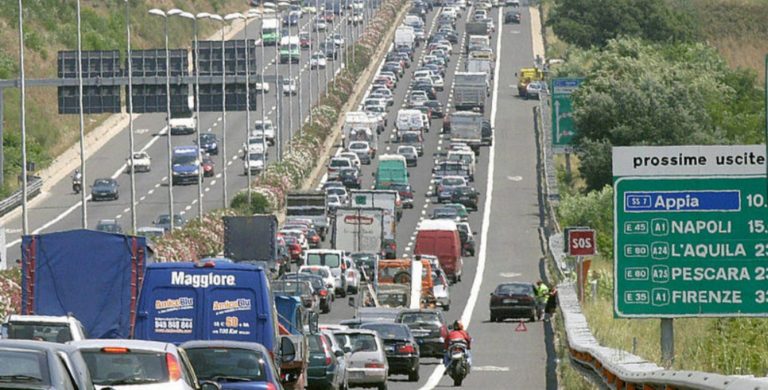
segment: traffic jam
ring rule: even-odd
[[[438,366],[445,369],[444,383],[459,386],[471,372],[471,338],[459,319],[477,266],[490,152],[495,131],[491,118],[498,37],[496,23],[519,23],[518,2],[447,0],[413,0],[356,111],[345,113],[337,150],[327,161],[325,170],[315,189],[287,193],[285,216],[267,215],[224,217],[224,254],[196,262],[153,262],[151,239],[86,230],[53,233],[23,238],[21,314],[9,316],[1,331],[0,363],[0,387],[70,389],[295,389],[400,388],[423,384]],[[530,283],[503,283],[492,292],[488,305],[491,322],[512,319],[531,322],[543,317],[537,287]],[[64,258],[79,258],[77,268],[60,261]],[[82,248],[96,241],[100,246],[84,254]],[[320,55],[312,66],[326,66]]]

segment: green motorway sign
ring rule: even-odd
[[[614,301],[615,315],[622,317],[768,316],[768,204],[764,145],[738,146],[617,147],[613,149],[614,201]]]
[[[562,149],[571,145],[574,136],[576,131],[572,115],[572,105],[571,94],[576,90],[583,80],[582,78],[556,78],[552,80],[550,89],[551,93],[552,129],[552,143],[553,147]]]

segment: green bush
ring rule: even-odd
[[[271,212],[267,198],[260,193],[252,192],[250,207],[248,204],[247,192],[240,192],[231,200],[231,208],[235,209],[238,215],[266,214]]]
[[[613,188],[609,186],[605,186],[601,190],[591,191],[586,194],[565,194],[562,199],[557,209],[558,219],[562,227],[575,226],[586,226],[595,229],[598,249],[603,258],[609,259],[613,259]]]

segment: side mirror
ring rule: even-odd
[[[280,346],[281,362],[289,362],[294,360],[296,356],[296,350],[294,345],[292,341],[287,337],[282,337],[280,342]]]
[[[452,324],[447,327],[449,331],[450,330],[453,330],[454,328]]]
[[[337,357],[343,357],[345,355],[345,351],[340,349],[337,349],[334,351],[334,355]]]
[[[319,315],[318,313],[313,311],[309,313],[309,318],[308,320],[310,333],[315,334],[319,332]]]
[[[348,300],[348,305],[351,307],[355,307],[356,305],[355,298],[351,296],[350,296]]]
[[[492,291],[489,295],[492,296],[494,295]]]
[[[348,344],[343,347],[343,351],[346,353],[351,353],[353,352],[351,346]]]
[[[200,382],[200,390],[221,390],[221,386],[217,383],[212,381],[202,381],[204,382]]]

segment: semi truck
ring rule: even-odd
[[[317,231],[323,241],[325,240],[328,230],[329,223],[328,219],[327,210],[326,197],[324,193],[319,191],[292,191],[287,194],[286,199],[286,217],[306,218],[312,220]]]
[[[485,108],[486,99],[489,92],[488,85],[488,81],[486,73],[480,72],[456,72],[454,80],[454,106],[457,111],[468,110],[476,110],[483,112]]]

